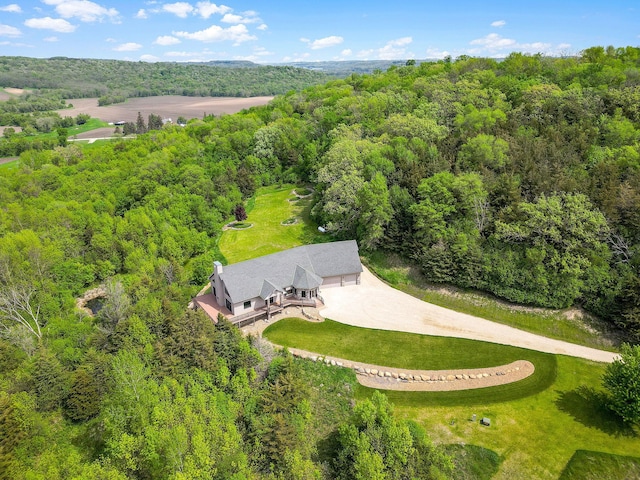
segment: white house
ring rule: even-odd
[[[218,261],[214,261],[214,271],[210,277],[212,294],[217,304],[229,310],[233,316],[251,317],[253,312],[257,315],[279,310],[287,304],[315,305],[316,299],[320,299],[320,289],[359,284],[362,270],[356,241],[350,240],[301,246],[284,251],[234,264],[224,266]]]

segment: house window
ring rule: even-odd
[[[301,291],[301,296],[302,298],[306,298],[307,294],[308,293],[304,290]]]
[[[272,304],[274,303],[274,297],[270,297],[269,299],[269,303]]]
[[[251,301],[245,301],[244,304],[244,309],[247,309],[251,307]]]
[[[213,295],[216,297],[217,297],[217,294],[215,286],[212,286]]]
[[[225,303],[226,307],[229,311],[232,311],[232,306],[229,300],[227,299],[225,299]]]

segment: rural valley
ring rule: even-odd
[[[253,55],[216,60],[211,45],[238,48],[276,33],[255,11],[205,3],[148,4],[127,15],[89,1],[0,6],[0,34],[18,51],[27,40],[54,49],[88,25],[100,31],[174,18],[170,33],[126,44],[121,33],[92,45],[116,56],[140,52],[140,59],[0,56],[0,480],[168,479],[273,480],[429,479],[484,480],[543,479],[640,479],[640,46],[586,46],[574,52],[489,34],[456,56],[424,47],[428,61],[410,54],[411,37],[399,37],[372,53],[353,53],[338,35],[296,39],[310,54],[289,55],[271,65],[254,62],[274,53],[255,46]],[[381,18],[395,26],[395,12],[357,17],[364,26]],[[24,32],[57,27],[56,37],[40,40]],[[195,32],[190,25],[212,17],[221,24]],[[340,46],[341,54],[315,61],[313,53]],[[340,21],[317,12],[309,25]],[[41,8],[60,18],[26,18]],[[188,41],[208,45],[197,53],[187,53]],[[491,28],[501,32],[507,21],[492,19]],[[289,18],[289,8],[270,18]]]

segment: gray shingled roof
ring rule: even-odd
[[[262,299],[266,299],[272,296],[275,292],[279,290],[283,290],[279,288],[267,280],[263,280],[263,285],[261,289],[260,296]]]
[[[323,279],[308,270],[304,268],[297,264],[293,278],[292,286],[297,289],[303,289],[307,290],[312,289],[319,287],[322,283]]]
[[[282,290],[292,285],[296,277],[296,271],[299,266],[310,273],[304,281],[300,276],[300,281],[312,282],[313,276],[320,277],[314,279],[320,283],[322,278],[363,272],[359,257],[357,244],[355,240],[308,245],[293,248],[288,250],[230,265],[224,266],[221,277],[233,302],[236,303],[260,296],[267,280],[275,288]]]

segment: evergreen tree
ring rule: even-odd
[[[41,411],[51,411],[62,406],[67,390],[67,381],[66,376],[58,359],[48,350],[44,347],[41,347],[36,354],[33,377],[38,409]]]
[[[85,421],[97,415],[100,410],[100,389],[95,375],[91,372],[84,368],[80,368],[73,373],[71,385],[65,404],[67,416],[74,421]]]
[[[136,123],[136,128],[135,132],[138,134],[143,134],[147,132],[147,128],[145,124],[144,120],[140,112],[138,112]]]

